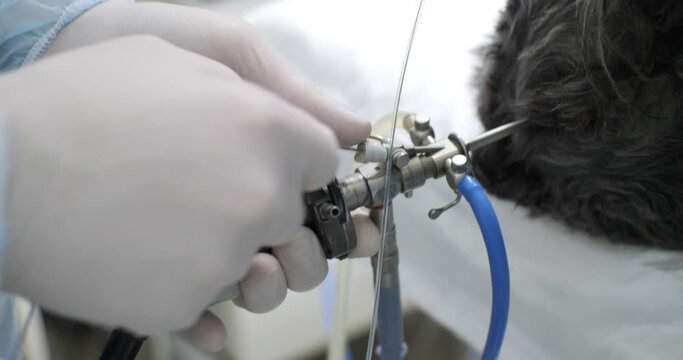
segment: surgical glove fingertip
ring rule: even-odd
[[[313,231],[305,227],[301,227],[293,240],[283,245],[279,246],[273,248],[273,254],[279,261],[284,271],[289,289],[298,292],[308,291],[314,288],[324,280],[328,271],[328,265],[320,242]]]
[[[293,102],[308,112],[320,121],[332,129],[341,145],[352,145],[360,143],[371,134],[372,126],[370,122],[361,118],[355,114],[341,106],[335,101],[315,87],[311,83],[310,86],[306,86],[304,91],[297,93],[295,91]]]
[[[380,232],[377,226],[370,218],[366,209],[357,209],[352,214],[352,220],[356,229],[357,241],[357,246],[349,255],[350,258],[367,257],[375,255],[378,251],[380,244]]]
[[[287,284],[285,275],[281,266],[277,259],[272,255],[264,253],[258,253],[252,259],[249,271],[246,276],[240,283],[241,296],[234,300],[235,304],[253,313],[264,313],[272,310],[278,306],[284,301],[287,291]]]
[[[335,115],[332,120],[328,125],[334,130],[340,143],[345,146],[358,144],[362,142],[370,136],[372,127],[370,122],[362,119],[353,113],[342,108],[338,107]]]

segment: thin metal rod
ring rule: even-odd
[[[399,109],[403,86],[408,63],[413,42],[419,21],[424,0],[420,0],[415,18],[410,35],[405,54],[398,85],[394,107],[394,115],[388,153],[385,170],[384,197],[383,203],[384,209],[388,208],[390,197],[391,172],[393,156],[390,156],[393,152],[395,136],[398,119]],[[380,290],[381,284],[382,266],[387,229],[388,211],[384,211],[383,214],[381,228],[381,240],[378,254],[377,255],[377,265],[375,277],[375,295],[373,313],[365,359],[370,360],[373,352],[379,305],[380,301]]]
[[[467,142],[467,147],[469,151],[473,151],[509,136],[515,132],[521,127],[526,126],[527,120],[519,120],[498,127],[488,131],[475,137]]]

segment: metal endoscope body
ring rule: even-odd
[[[373,135],[354,149],[356,162],[362,163],[353,174],[333,181],[324,188],[304,194],[303,198],[307,212],[305,223],[317,236],[328,259],[345,259],[357,244],[356,233],[350,212],[358,208],[366,207],[371,209],[370,217],[378,226],[387,211],[387,230],[381,267],[379,320],[380,346],[377,351],[383,359],[401,359],[408,350],[402,340],[402,321],[398,267],[399,260],[395,225],[393,221],[393,206],[390,201],[387,208],[383,207],[385,191],[389,191],[389,200],[401,194],[411,198],[413,190],[421,187],[430,179],[445,177],[448,185],[454,192],[455,199],[442,207],[429,210],[428,214],[431,219],[436,219],[445,211],[458,204],[462,197],[458,186],[470,169],[469,150],[481,147],[510,135],[518,128],[524,125],[523,121],[511,123],[489,131],[466,143],[453,133],[440,140],[435,140],[435,134],[428,118],[401,111],[398,115],[403,128],[407,130],[414,145],[396,147],[390,151],[388,140]],[[100,359],[134,359],[144,340],[117,328],[112,334]],[[237,285],[226,289],[214,302],[218,303],[236,298],[240,293]],[[385,163],[387,156],[392,156],[391,178],[387,190]],[[372,260],[373,267],[377,267],[377,255]]]

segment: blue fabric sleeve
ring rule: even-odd
[[[0,72],[11,70],[35,61],[46,51],[53,42],[60,30],[84,12],[96,5],[107,0],[1,0],[0,5]]]

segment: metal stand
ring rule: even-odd
[[[379,226],[382,220],[384,211],[388,211],[386,234],[381,278],[380,295],[380,304],[378,314],[378,330],[380,343],[376,351],[382,360],[401,360],[407,352],[407,347],[403,340],[403,327],[401,307],[399,276],[399,256],[397,243],[396,230],[393,214],[393,205],[390,203],[387,209],[372,208],[370,215],[371,219]],[[373,256],[371,260],[374,271],[377,265],[377,256]]]

